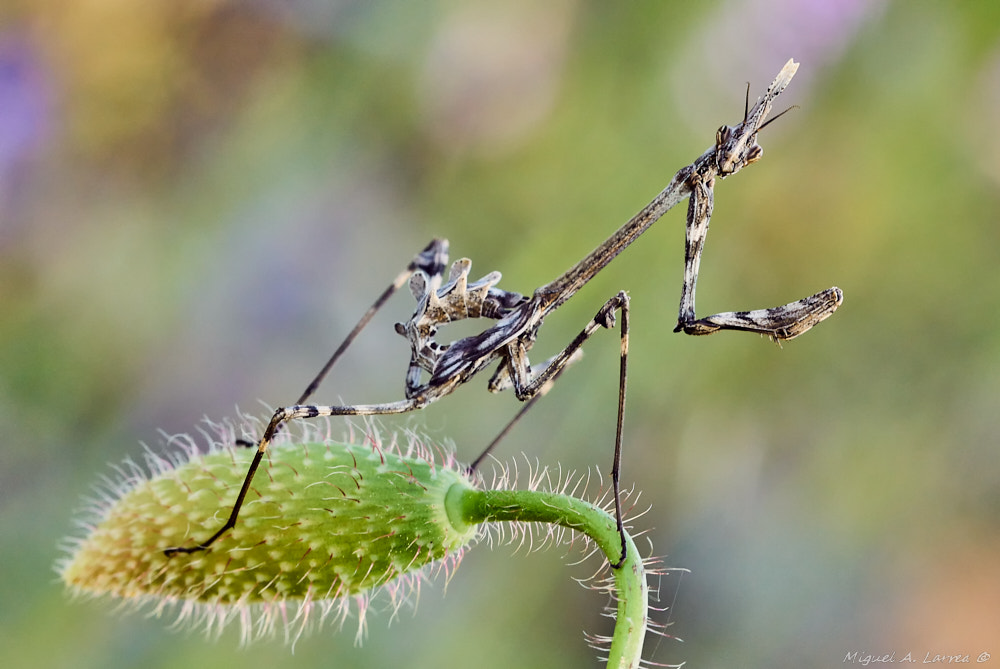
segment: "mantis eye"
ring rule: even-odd
[[[748,152],[746,158],[747,164],[755,162],[761,158],[763,153],[762,147],[758,145],[754,145]]]
[[[720,146],[725,143],[730,139],[731,135],[731,129],[728,125],[723,125],[718,129],[716,137],[716,145]]]

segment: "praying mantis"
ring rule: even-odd
[[[596,330],[614,328],[620,313],[621,353],[617,426],[611,475],[618,530],[622,541],[622,558],[612,567],[620,567],[626,551],[620,497],[620,480],[629,333],[629,297],[624,290],[609,298],[566,348],[534,367],[527,357],[547,316],[570,298],[675,205],[688,198],[683,281],[676,332],[701,336],[724,330],[749,331],[780,341],[796,338],[833,314],[843,301],[843,292],[835,286],[779,307],[719,313],[702,318],[696,317],[695,296],[699,267],[713,207],[715,183],[760,160],[764,151],[757,142],[757,133],[778,116],[766,121],[774,100],[788,86],[799,65],[790,59],[751,108],[748,89],[743,120],[734,126],[724,125],[717,130],[713,145],[690,164],[681,168],[653,200],[578,263],[528,296],[498,288],[500,272],[492,272],[470,283],[471,260],[461,259],[452,264],[445,280],[449,245],[445,239],[435,239],[415,257],[376,300],[294,405],[276,409],[266,427],[228,519],[213,535],[195,545],[166,548],[167,557],[205,550],[235,525],[257,469],[275,435],[287,421],[325,416],[368,416],[398,414],[418,410],[446,396],[494,363],[498,363],[487,386],[494,393],[510,388],[525,405],[501,433],[469,467],[473,471],[507,431],[581,354],[583,345]],[[412,355],[405,378],[405,398],[384,403],[333,406],[305,404],[336,362],[391,295],[407,282],[418,305],[409,321],[396,324],[396,331],[408,340]],[[443,345],[435,339],[441,326],[475,317],[491,323],[478,333]]]

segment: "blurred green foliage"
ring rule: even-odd
[[[5,667],[442,666],[438,649],[447,641],[455,667],[595,666],[580,632],[606,630],[595,596],[571,583],[587,569],[566,567],[558,551],[510,557],[509,549],[473,549],[447,588],[426,588],[415,617],[370,616],[368,643],[353,649],[351,632],[326,631],[298,644],[294,657],[277,641],[238,651],[233,634],[215,642],[167,630],[169,621],[113,614],[106,602],[68,602],[51,569],[81,495],[112,464],[168,433],[191,431],[199,420],[291,401],[378,292],[432,235],[450,238],[453,257],[471,257],[476,277],[499,268],[506,289],[528,292],[570,266],[636,211],[711,143],[718,124],[739,121],[746,80],[756,94],[790,56],[803,64],[783,99],[800,107],[763,132],[764,160],[720,185],[699,288],[700,313],[780,304],[836,283],[847,296],[836,317],[781,349],[751,336],[695,338],[673,335],[683,259],[683,211],[672,212],[546,324],[535,358],[564,346],[608,296],[624,287],[633,298],[633,333],[624,477],[652,509],[635,523],[668,564],[691,570],[660,584],[672,638],[651,645],[650,660],[704,666],[840,666],[848,653],[999,653],[1000,547],[1000,335],[1000,134],[1000,12],[996,3],[782,1],[608,4],[571,0],[553,3],[227,2],[14,2],[0,13],[0,423],[5,440],[0,478],[0,665]],[[618,342],[614,333],[591,340],[586,355],[500,450],[577,470],[610,466]],[[390,326],[413,308],[406,294],[394,300],[319,394],[322,401],[383,401],[400,397],[408,351]],[[453,440],[470,459],[516,410],[516,400],[486,396],[484,379],[401,423]]]

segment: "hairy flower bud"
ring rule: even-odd
[[[646,571],[630,536],[620,534],[614,517],[597,505],[560,492],[477,487],[448,451],[433,450],[412,436],[402,453],[395,443],[383,445],[376,434],[367,434],[364,444],[327,440],[313,424],[303,424],[304,437],[294,443],[286,432],[271,446],[253,481],[235,526],[204,550],[166,555],[167,548],[195,547],[216,532],[228,517],[256,450],[236,447],[235,431],[230,425],[214,426],[221,434],[208,453],[201,453],[193,441],[181,436],[170,440],[183,448],[169,461],[147,452],[149,474],[133,463],[119,469],[120,479],[109,483],[90,509],[93,518],[81,524],[87,535],[74,541],[58,570],[75,594],[110,595],[126,602],[152,605],[154,613],[179,608],[179,620],[203,624],[208,632],[220,632],[230,621],[238,620],[244,642],[281,628],[292,642],[317,622],[343,622],[351,611],[351,601],[359,604],[358,638],[365,632],[365,609],[372,594],[387,592],[394,607],[404,604],[411,587],[430,570],[450,569],[487,524],[512,527],[512,536],[530,537],[535,527],[541,527],[542,544],[577,532],[613,565],[608,579],[595,585],[617,597],[615,634],[593,639],[607,642],[610,666],[638,667],[648,621]],[[535,484],[549,480],[544,470],[530,475]],[[555,489],[578,488],[580,484],[556,480]],[[494,484],[513,484],[505,470]],[[250,425],[245,434],[259,431]]]
[[[167,557],[163,551],[172,546],[191,546],[214,533],[227,517],[255,451],[251,448],[217,447],[205,455],[190,450],[183,462],[163,467],[149,478],[134,474],[117,487],[115,498],[100,504],[98,517],[61,569],[63,579],[73,590],[91,594],[108,594],[123,598],[208,606],[221,621],[230,616],[226,607],[330,601],[368,592],[443,559],[457,556],[478,534],[475,526],[452,520],[445,503],[451,488],[471,489],[471,482],[462,471],[435,462],[425,448],[411,442],[409,457],[370,441],[364,445],[338,443],[274,444],[255,479],[235,527],[204,551]]]

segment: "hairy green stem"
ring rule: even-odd
[[[457,527],[477,523],[510,521],[552,523],[583,533],[593,540],[612,564],[620,560],[621,542],[614,517],[601,508],[577,498],[561,494],[527,490],[479,490],[453,484],[446,497],[446,509],[452,523]],[[648,591],[644,566],[631,537],[626,534],[626,555],[621,567],[612,570],[617,604],[617,615],[608,658],[608,667],[618,668],[639,668],[647,623]]]

